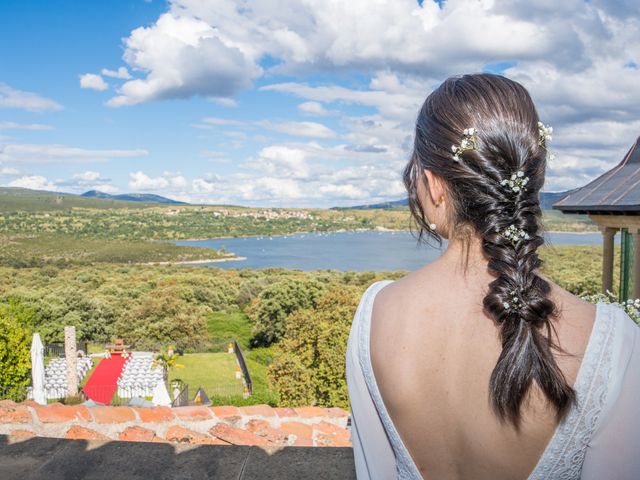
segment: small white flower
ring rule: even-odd
[[[518,228],[513,225],[511,225],[501,234],[506,238],[510,240],[515,245],[522,239],[530,239],[528,233],[523,230]]]
[[[503,305],[505,309],[509,309],[510,306],[509,303],[505,302],[503,302]]]
[[[545,143],[552,140],[551,133],[554,129],[550,126],[545,126],[542,122],[538,122],[539,140],[539,145],[545,147],[546,147]]]
[[[524,176],[524,172],[520,170],[518,172],[511,174],[510,179],[504,179],[499,183],[503,186],[508,185],[511,190],[515,193],[522,191],[524,186],[528,183],[529,179]]]
[[[452,145],[451,149],[454,155],[453,156],[454,161],[459,161],[461,154],[469,150],[474,150],[476,147],[476,138],[475,140],[476,129],[471,127],[463,129],[463,137],[461,141],[460,145]]]

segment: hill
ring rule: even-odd
[[[55,192],[14,187],[0,187],[0,212],[23,211],[31,212],[40,211],[67,210],[74,208],[89,208],[100,209],[123,208],[137,208],[158,206],[157,202],[134,202],[108,198],[86,197],[69,193]]]
[[[141,208],[162,205],[190,205],[187,203],[178,201],[157,195],[133,193],[128,194],[112,195],[95,190],[89,191],[80,195],[63,192],[55,192],[43,190],[35,190],[17,187],[0,187],[0,211],[34,211],[63,210],[73,208],[94,208],[98,209],[121,208]]]
[[[375,209],[386,209],[403,208],[408,206],[408,199],[399,199],[401,200],[390,201],[373,204],[368,204],[345,207],[331,207],[332,210],[347,210],[354,209],[358,210]],[[557,192],[540,192],[540,202],[542,210],[551,210],[553,204],[568,194],[575,190],[567,190],[569,191]]]
[[[107,199],[124,201],[135,202],[147,202],[176,205],[188,205],[188,203],[174,200],[159,195],[140,193],[132,193],[113,195],[96,190],[91,190],[81,194],[82,197],[93,198]]]

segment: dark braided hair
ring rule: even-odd
[[[409,204],[412,216],[419,229],[418,241],[429,237],[441,242],[441,237],[429,227],[417,194],[418,181],[427,182],[423,169],[428,169],[443,179],[451,214],[450,223],[452,233],[468,243],[473,233],[481,238],[482,250],[488,262],[488,269],[495,276],[483,300],[484,309],[500,328],[502,350],[490,379],[490,401],[494,411],[502,421],[509,421],[518,429],[521,416],[521,406],[533,382],[539,386],[561,419],[576,401],[575,392],[567,382],[552,353],[552,349],[563,351],[551,338],[555,331],[550,321],[560,313],[549,296],[550,285],[535,272],[542,265],[536,250],[545,242],[539,227],[541,213],[538,194],[544,182],[547,151],[540,139],[538,114],[526,89],[518,83],[498,75],[484,73],[449,78],[426,98],[417,118],[413,154],[404,171],[403,179],[409,195]],[[451,146],[460,144],[464,130],[475,127],[475,148],[462,152],[458,161],[454,161]],[[504,180],[519,172],[528,179],[527,186],[516,192],[504,185]],[[512,225],[524,235],[515,241],[505,236],[504,232]]]

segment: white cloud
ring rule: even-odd
[[[166,178],[162,177],[158,177],[152,178],[148,176],[141,171],[133,172],[129,174],[132,179],[128,184],[131,189],[138,190],[157,190],[166,188],[169,186],[169,182]]]
[[[325,125],[316,122],[300,121],[274,122],[265,120],[258,123],[263,127],[282,133],[293,136],[314,138],[327,139],[335,137],[336,133]]]
[[[86,171],[84,172],[78,173],[73,175],[72,178],[75,179],[90,182],[94,182],[100,178],[101,176],[99,172],[91,171]]]
[[[188,187],[188,180],[178,172],[173,172],[165,171],[161,176],[155,177],[151,177],[141,171],[131,172],[129,175],[131,179],[128,184],[130,188],[138,191],[145,190],[175,190],[183,189]]]
[[[127,81],[118,90],[118,94],[107,102],[108,106],[116,107],[125,106],[158,99],[173,98],[186,98],[196,95],[208,97],[228,97],[251,85],[252,80],[261,75],[262,69],[257,65],[253,49],[224,36],[217,35],[219,29],[193,16],[165,13],[159,17],[153,26],[136,28],[125,41],[126,48],[124,58],[131,67],[148,73],[146,77]]]
[[[0,122],[0,130],[20,129],[25,130],[50,130],[54,128],[49,125],[33,123],[31,124],[23,124],[15,122],[7,121],[3,121],[5,122]]]
[[[309,101],[310,102],[304,102],[298,105],[298,110],[305,114],[319,116],[325,116],[330,114],[331,112],[325,109],[322,103]]]
[[[80,84],[81,88],[87,89],[91,89],[101,91],[107,90],[109,86],[100,75],[90,73],[79,75],[80,80]]]
[[[146,156],[148,152],[142,149],[123,150],[105,149],[107,150],[93,149],[87,149],[56,144],[8,144],[0,147],[0,161],[8,163],[17,163],[22,164],[29,163],[36,164],[75,163],[83,163],[100,162],[117,158],[133,158]]]
[[[119,188],[111,184],[103,184],[97,183],[99,184],[94,184],[89,187],[88,188],[82,190],[96,190],[101,192],[110,194],[114,194],[119,192]]]
[[[48,180],[43,176],[37,175],[31,176],[24,176],[19,178],[12,181],[8,184],[11,187],[18,187],[37,190],[58,191],[58,187],[53,183]]]
[[[112,70],[104,68],[101,70],[101,74],[108,77],[112,78],[123,79],[127,80],[131,78],[131,75],[126,67],[119,67],[117,71]]]
[[[0,175],[18,175],[20,172],[16,169],[12,167],[6,167],[1,164],[0,165]]]
[[[44,97],[36,93],[18,90],[14,89],[3,83],[0,83],[0,108],[11,108],[20,109],[32,112],[56,111],[64,108],[58,102]]]

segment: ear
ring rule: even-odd
[[[429,169],[423,169],[427,179],[428,189],[429,194],[433,203],[438,203],[440,198],[444,197],[445,190],[444,186],[444,182],[441,177],[434,173]]]

